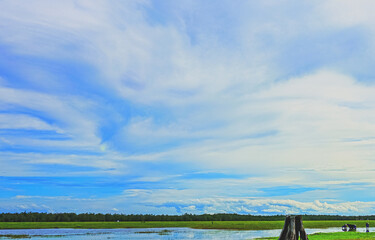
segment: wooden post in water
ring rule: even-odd
[[[297,239],[304,240],[308,240],[308,238],[303,226],[302,220],[302,216],[287,216],[285,220],[284,226],[280,235],[279,240],[299,240]]]

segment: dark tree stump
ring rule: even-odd
[[[304,240],[308,240],[308,238],[303,226],[302,220],[302,216],[287,216],[285,220],[284,226],[280,235],[279,240],[299,240],[297,239]]]

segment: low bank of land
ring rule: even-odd
[[[252,230],[257,230],[282,229],[285,221],[159,221],[161,222],[153,221],[148,222],[0,222],[0,229],[35,229],[58,228],[71,228],[94,229],[128,228],[158,228],[181,227],[185,227],[199,229],[221,229]],[[364,220],[357,221],[353,220],[339,221],[304,221],[304,228],[319,228],[340,227],[346,223],[355,224],[359,227],[365,227],[366,222],[370,222],[370,227],[375,227],[375,220],[366,221]]]
[[[319,233],[313,234],[308,236],[309,240],[361,240],[374,239],[375,237],[375,233],[369,233],[349,232],[340,232],[338,233]],[[277,240],[278,238],[279,237],[275,237],[271,238],[261,238],[261,240]]]

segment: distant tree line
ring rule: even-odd
[[[197,215],[193,214],[173,215],[132,214],[128,215],[122,214],[112,214],[90,213],[83,213],[79,214],[73,213],[50,213],[28,212],[23,212],[19,213],[0,213],[0,222],[83,222],[106,221],[277,221],[277,220],[281,221],[285,219],[285,215],[274,215],[270,216],[254,215],[228,214],[219,213],[217,214],[205,214]],[[303,220],[375,220],[375,215],[367,216],[351,216],[329,215],[303,215]]]

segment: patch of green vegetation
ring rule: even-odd
[[[157,233],[160,235],[168,235],[173,231],[169,230],[163,229],[165,230],[163,230]]]
[[[139,231],[134,233],[138,234],[148,234],[157,233],[157,231]]]
[[[156,233],[160,235],[167,235],[171,233],[173,231],[165,229],[164,230],[158,231],[142,231],[136,232],[134,233],[141,234],[147,234]]]
[[[281,230],[284,224],[284,221],[213,221],[152,221],[148,222],[0,222],[0,229],[22,229],[65,228],[99,229],[126,228],[160,228],[183,227],[198,229],[222,229],[245,230],[260,230],[279,229]],[[367,221],[363,220],[355,221],[304,221],[304,228],[321,228],[340,227],[347,223],[355,224],[359,227],[365,227],[366,222],[370,222],[370,226],[375,226],[375,220]]]
[[[19,239],[32,238],[28,235],[12,235],[8,234],[10,235],[0,235],[0,238],[15,239]]]
[[[308,236],[309,240],[361,240],[374,239],[375,237],[375,233],[352,232],[351,232],[339,232],[335,233],[320,233],[312,234]],[[261,238],[259,239],[266,240],[277,240],[278,238],[279,237],[274,237],[272,238]]]

